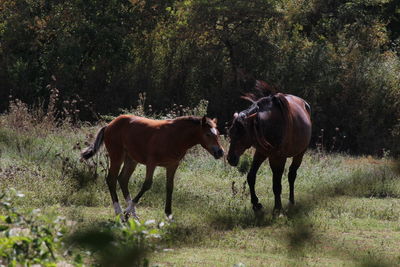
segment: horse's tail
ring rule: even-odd
[[[103,126],[97,134],[96,138],[93,144],[92,144],[85,149],[81,152],[81,158],[86,160],[90,158],[96,154],[101,146],[104,140],[104,132],[107,126]]]
[[[275,95],[277,97],[278,101],[283,117],[285,125],[284,126],[282,137],[282,141],[280,149],[282,150],[283,149],[290,146],[290,140],[292,133],[293,125],[293,121],[290,109],[290,105],[284,94],[280,93],[279,93]]]

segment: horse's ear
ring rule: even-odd
[[[280,104],[280,99],[278,95],[279,94],[276,94],[272,96],[272,101],[277,104]]]
[[[201,121],[201,125],[204,127],[207,123],[207,117],[205,116],[203,116]]]
[[[251,102],[251,103],[255,103],[256,96],[254,94],[250,93],[246,93],[245,95],[240,96],[240,98]]]

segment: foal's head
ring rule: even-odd
[[[200,145],[204,148],[217,159],[221,158],[224,155],[224,151],[222,147],[219,142],[219,134],[217,128],[217,120],[215,119],[211,119],[204,116],[201,120],[201,130]]]

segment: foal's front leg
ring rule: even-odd
[[[171,218],[172,214],[171,203],[172,205],[172,197],[174,182],[174,177],[178,164],[174,165],[167,167],[166,178],[166,198],[165,209],[165,213],[168,218]]]
[[[253,210],[256,211],[260,210],[263,206],[257,201],[259,201],[257,196],[255,192],[255,189],[256,175],[259,168],[266,158],[264,155],[256,151],[253,158],[252,165],[249,172],[247,176],[247,180],[249,187],[251,198],[251,202],[253,206]]]

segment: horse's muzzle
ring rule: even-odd
[[[221,158],[224,154],[224,153],[223,149],[219,148],[217,148],[213,147],[213,155],[215,159],[217,159]]]

